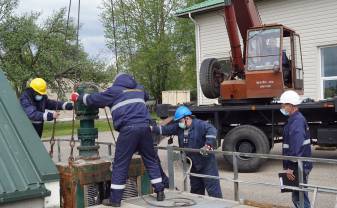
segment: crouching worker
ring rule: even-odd
[[[212,150],[216,140],[217,131],[214,126],[205,121],[193,118],[192,117],[192,112],[185,106],[180,106],[175,113],[174,120],[176,123],[165,126],[156,126],[152,127],[153,132],[159,134],[168,136],[173,135],[177,135],[180,148],[186,148],[201,149],[201,153],[196,153],[186,152],[186,155],[192,159],[192,165],[191,172],[194,173],[215,176],[219,176],[216,158],[214,154],[201,154],[205,150]],[[191,193],[202,195],[205,195],[205,188],[209,196],[218,198],[222,198],[222,194],[219,179],[202,178],[193,176],[190,176]]]
[[[41,78],[34,78],[30,83],[29,87],[24,91],[20,97],[20,102],[23,109],[28,117],[31,121],[37,133],[40,138],[42,136],[44,121],[50,121],[54,119],[59,117],[59,112],[49,112],[45,110],[72,110],[74,105],[70,102],[62,102],[49,99],[47,95],[47,83]]]
[[[157,155],[155,151],[150,128],[150,122],[151,120],[149,112],[144,102],[148,100],[148,96],[143,87],[137,84],[133,77],[125,73],[120,73],[115,78],[113,85],[104,92],[80,95],[76,93],[71,94],[71,99],[75,102],[81,102],[88,107],[101,108],[106,106],[110,107],[114,126],[119,133],[116,145],[115,154],[112,171],[110,198],[103,200],[102,204],[107,206],[120,207],[124,189],[125,189],[129,166],[131,160],[134,153],[138,151],[141,156],[154,188],[157,195],[157,201],[163,201],[165,197],[160,168],[157,159]]]

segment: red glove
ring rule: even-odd
[[[74,103],[75,102],[78,100],[79,94],[76,92],[72,92],[70,97],[70,101],[71,99]]]

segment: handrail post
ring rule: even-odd
[[[235,180],[234,183],[234,197],[235,201],[239,201],[239,182],[235,181],[238,180],[238,168],[237,159],[237,155],[234,151],[232,154],[233,158],[233,164],[234,180]]]
[[[302,191],[303,187],[301,184],[304,182],[303,169],[303,161],[300,159],[298,159],[298,169],[299,185],[299,189],[300,187],[301,191],[299,191],[299,197],[300,207],[303,208],[304,208],[304,192]]]
[[[173,146],[169,145],[168,147],[167,145],[167,153],[168,167],[169,183],[169,188],[170,190],[174,190],[175,185],[174,182],[174,157]]]

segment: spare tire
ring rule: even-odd
[[[224,74],[221,66],[217,59],[213,58],[209,58],[204,60],[203,60],[202,64],[201,64],[199,76],[201,88],[205,97],[212,99],[217,98],[220,96],[220,87],[221,83],[224,79]]]
[[[234,128],[227,133],[223,141],[222,147],[223,151],[229,151],[238,152],[253,153],[268,154],[270,150],[269,140],[263,131],[256,127],[251,125],[243,125]],[[239,172],[252,172],[256,171],[265,160],[266,159],[239,156],[237,160]],[[226,154],[225,159],[233,166],[233,160],[232,156],[227,156]]]

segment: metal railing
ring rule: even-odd
[[[68,139],[55,139],[56,143],[57,151],[57,161],[60,162],[62,161],[61,155],[62,157],[61,150],[61,142],[68,142],[69,144],[70,140]],[[107,147],[108,157],[109,158],[111,159],[112,157],[112,146],[115,146],[115,144],[110,142],[103,142],[95,141],[95,144],[99,145],[103,145]],[[42,140],[43,143],[48,143],[51,141],[47,140]],[[75,143],[80,143],[80,140],[75,140]]]
[[[280,160],[289,160],[298,162],[299,185],[298,187],[290,186],[281,186],[284,188],[296,191],[299,191],[300,206],[304,208],[304,192],[313,192],[313,199],[311,203],[311,208],[315,207],[316,198],[318,192],[337,195],[337,188],[333,187],[323,186],[306,183],[304,183],[303,168],[303,162],[306,161],[316,163],[323,163],[337,165],[337,160],[331,159],[301,157],[299,157],[276,155],[269,154],[247,153],[225,151],[215,150],[210,151],[205,151],[209,154],[232,156],[233,160],[233,178],[207,175],[194,173],[187,170],[186,166],[183,162],[184,186],[184,191],[187,191],[187,176],[216,179],[233,182],[234,188],[234,198],[236,201],[240,201],[239,188],[239,184],[258,185],[280,188],[280,184],[269,183],[265,182],[260,182],[239,180],[238,157],[243,157],[267,159]],[[184,159],[182,152],[200,153],[200,149],[184,148],[168,145],[167,147],[157,146],[157,150],[166,150],[167,152],[168,171],[169,181],[169,188],[173,190],[175,189],[174,166],[175,161]],[[57,161],[61,163],[61,142],[69,142],[69,139],[56,139],[57,149]],[[108,158],[112,158],[112,148],[115,144],[108,142],[100,142],[96,141],[96,144],[107,146]],[[79,140],[75,140],[76,144],[80,142]],[[44,140],[44,144],[50,140]]]
[[[281,186],[284,188],[299,192],[300,207],[303,208],[304,206],[304,192],[314,192],[313,200],[311,204],[311,208],[315,207],[316,198],[318,192],[337,195],[337,187],[332,187],[322,186],[306,183],[304,183],[303,168],[303,162],[306,161],[316,163],[324,163],[337,165],[337,160],[331,159],[301,157],[299,157],[276,155],[269,154],[247,153],[225,151],[213,150],[211,151],[205,151],[209,154],[232,156],[233,160],[233,178],[223,177],[192,173],[184,168],[184,192],[186,187],[186,182],[187,176],[191,176],[229,181],[233,182],[234,186],[234,198],[236,201],[240,201],[239,192],[239,184],[260,185],[272,187],[276,187],[280,188],[280,184],[277,184],[262,182],[247,181],[239,180],[238,157],[260,158],[263,159],[286,160],[296,161],[298,163],[299,185],[298,187],[290,186]],[[168,170],[169,178],[169,185],[170,189],[174,189],[175,186],[174,181],[174,161],[180,157],[175,155],[179,155],[183,152],[200,153],[200,149],[182,148],[171,146],[166,147],[158,147],[158,149],[165,150],[167,151]]]

